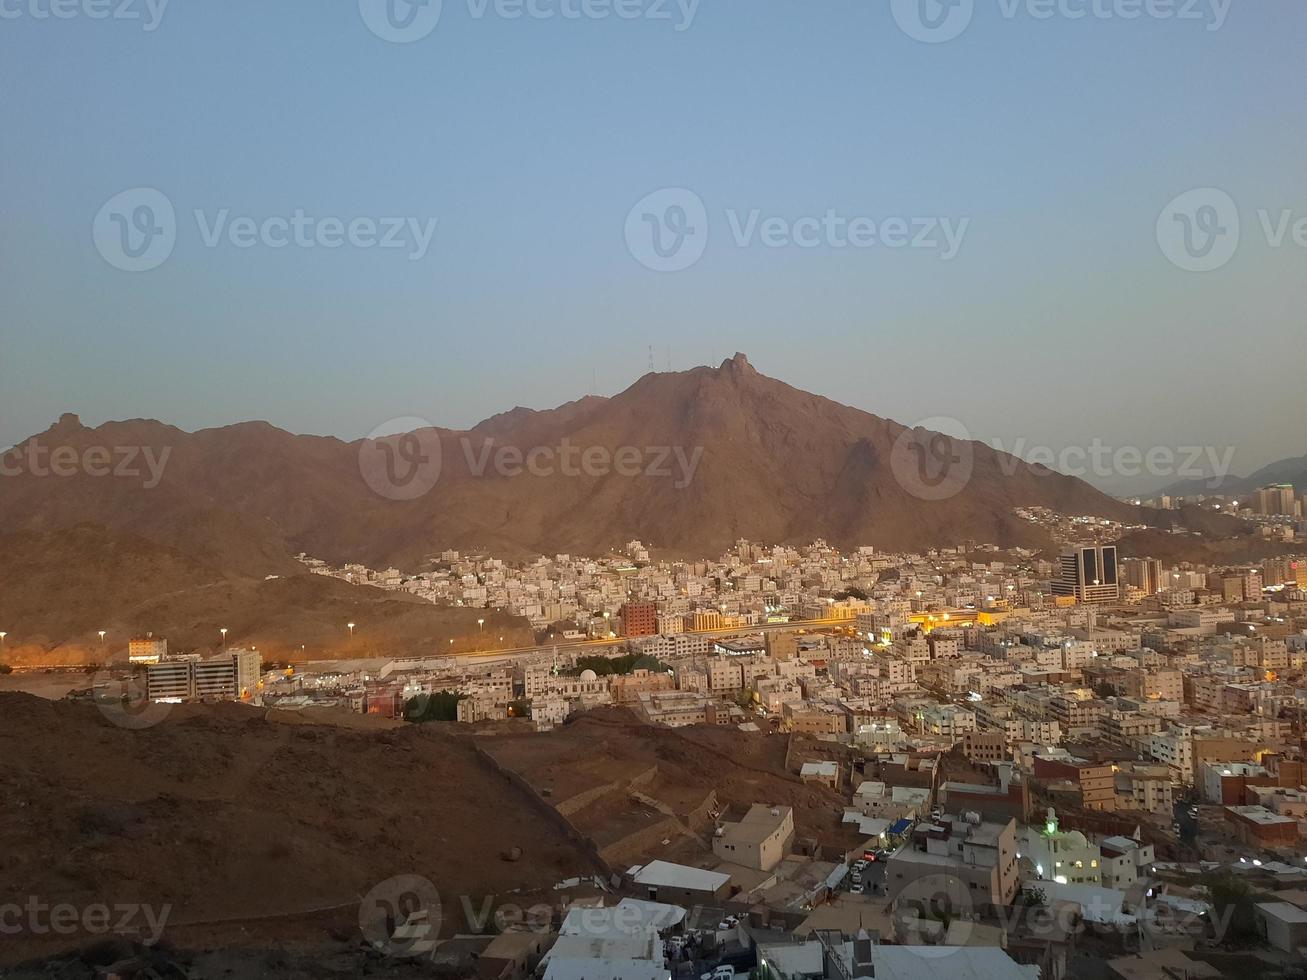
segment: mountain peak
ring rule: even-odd
[[[719,370],[740,374],[747,374],[756,375],[757,371],[753,367],[744,353],[736,352],[732,357],[722,362]]]
[[[48,431],[52,433],[60,433],[76,431],[82,429],[83,426],[79,416],[73,413],[63,413],[60,417],[57,422],[52,425]]]

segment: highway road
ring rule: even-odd
[[[340,665],[348,664],[350,670],[367,669],[379,669],[392,662],[444,661],[452,664],[467,663],[491,664],[531,656],[596,652],[609,648],[625,646],[629,640],[625,636],[604,639],[570,640],[557,643],[524,647],[491,649],[461,654],[434,654],[424,657],[351,659],[347,660],[316,660],[291,662],[295,670],[310,673],[324,673],[342,669]],[[852,629],[853,621],[846,619],[825,619],[774,623],[725,629],[686,631],[695,634],[722,638],[757,634],[780,630],[814,630],[844,627]]]

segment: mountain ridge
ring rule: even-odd
[[[799,543],[821,537],[845,547],[867,544],[900,551],[975,541],[1043,547],[1043,532],[1012,514],[1018,505],[1136,520],[1138,511],[1075,479],[1008,456],[980,442],[959,443],[794,387],[758,372],[740,352],[717,366],[645,374],[614,397],[587,396],[544,411],[516,407],[463,430],[435,427],[368,440],[293,434],[258,420],[187,432],[157,420],[135,419],[88,428],[69,414],[33,440],[55,439],[81,453],[100,444],[130,445],[168,462],[156,487],[76,473],[51,482],[26,473],[10,478],[0,508],[0,531],[46,530],[87,522],[129,532],[184,551],[216,569],[241,574],[285,574],[293,555],[303,551],[330,561],[413,566],[448,548],[501,551],[507,556],[557,552],[604,553],[635,537],[668,553],[699,557],[717,553],[742,536],[777,543]],[[970,465],[965,483],[941,499],[924,499],[903,445],[931,439]],[[385,483],[409,458],[439,457],[424,493]],[[585,450],[603,465],[584,470]]]
[[[1228,475],[1218,481],[1209,477],[1176,482],[1157,492],[1173,496],[1226,495],[1233,493],[1246,493],[1266,486],[1285,483],[1292,484],[1299,495],[1307,492],[1307,454],[1299,456],[1290,456],[1270,463],[1243,477]]]

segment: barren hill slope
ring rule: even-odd
[[[71,415],[15,450],[17,460],[30,444],[85,454],[99,449],[137,453],[137,476],[23,473],[5,478],[0,504],[0,531],[48,531],[87,521],[141,535],[225,574],[282,574],[299,550],[330,560],[411,567],[446,548],[484,549],[507,555],[563,551],[601,554],[637,536],[668,554],[712,555],[742,536],[770,542],[805,542],[821,536],[838,545],[912,549],[971,540],[1039,546],[1048,543],[1036,528],[1011,514],[1019,504],[1126,519],[1139,513],[1073,478],[1016,460],[978,442],[959,443],[922,431],[908,439],[904,426],[764,377],[739,354],[717,367],[647,375],[613,398],[585,398],[543,413],[516,408],[464,432],[435,428],[367,443],[289,434],[261,422],[188,433],[157,422],[138,420],[87,428]],[[924,447],[962,463],[958,485],[942,495],[920,492],[912,450]]]

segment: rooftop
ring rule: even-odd
[[[1307,923],[1307,910],[1288,902],[1278,901],[1274,902],[1257,903],[1257,908],[1264,913],[1284,922],[1300,924]]]
[[[714,891],[726,885],[730,879],[729,875],[689,866],[675,864],[660,860],[656,860],[642,867],[634,867],[628,872],[636,883],[647,886],[677,888],[696,891]]]
[[[1276,814],[1262,806],[1252,805],[1243,806],[1229,806],[1225,808],[1228,812],[1234,813],[1242,818],[1254,823],[1265,826],[1281,824],[1297,824],[1296,818]]]

